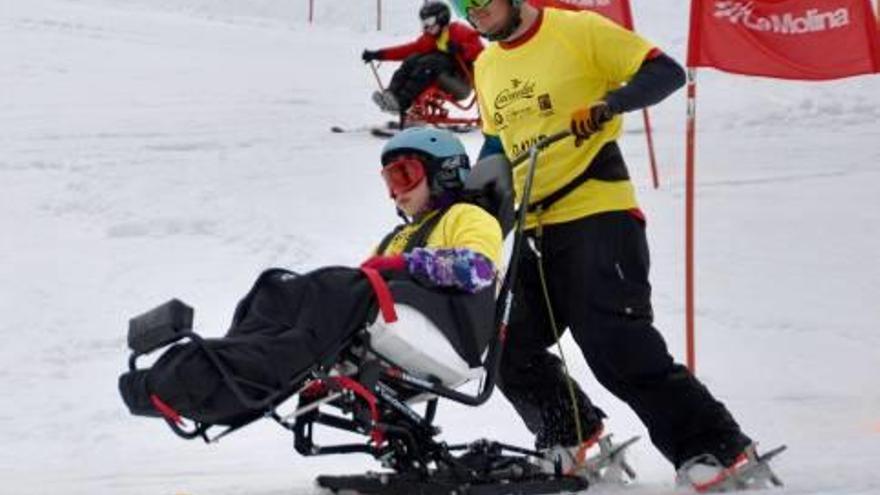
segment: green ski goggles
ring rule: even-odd
[[[487,7],[493,0],[452,0],[448,3],[451,3],[458,16],[464,18],[468,18],[468,11],[471,9],[479,9]]]

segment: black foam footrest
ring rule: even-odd
[[[131,350],[140,354],[145,354],[168,344],[180,338],[181,333],[192,329],[194,309],[177,299],[173,299],[129,320],[128,345]]]

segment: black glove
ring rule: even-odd
[[[575,145],[579,146],[582,142],[601,130],[604,124],[612,119],[614,115],[606,102],[600,100],[593,103],[588,106],[579,108],[574,111],[571,116],[570,130],[575,137]]]
[[[453,57],[457,56],[461,54],[461,47],[458,45],[452,42],[448,42],[446,49],[447,54]]]
[[[364,62],[369,62],[375,60],[379,60],[382,52],[378,51],[364,50],[361,57]]]

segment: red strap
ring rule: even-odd
[[[309,398],[313,398],[321,396],[327,392],[325,384],[321,380],[317,380],[310,383],[300,394],[301,396]]]
[[[176,424],[180,426],[183,422],[179,413],[163,401],[155,394],[150,394],[150,400],[155,409],[164,417]]]
[[[385,281],[376,269],[362,267],[361,270],[365,275],[370,283],[377,298],[383,318],[386,323],[396,322],[398,318],[394,306],[394,301],[390,291]]]
[[[371,418],[373,425],[370,435],[371,439],[376,447],[380,446],[385,440],[384,433],[377,425],[380,419],[376,396],[360,383],[351,378],[344,376],[330,378],[335,381],[342,387],[350,390],[367,402],[370,410]]]

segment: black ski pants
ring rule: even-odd
[[[728,411],[686,367],[675,362],[668,352],[664,339],[652,325],[651,288],[648,280],[649,254],[643,221],[626,210],[597,214],[567,223],[545,226],[540,237],[533,231],[529,232],[543,256],[543,264],[554,316],[559,330],[570,329],[596,379],[608,390],[631,407],[647,428],[653,443],[676,467],[689,458],[711,452],[727,465],[750,442]],[[499,386],[536,437],[536,448],[544,448],[555,444],[572,445],[577,443],[571,404],[559,360],[547,350],[556,343],[538,272],[538,257],[526,246],[521,259],[507,342],[502,359]],[[575,389],[585,435],[592,431],[603,415],[579,389]]]
[[[416,98],[420,94],[438,79],[443,74],[451,75],[457,73],[457,64],[454,58],[443,52],[432,52],[425,54],[418,54],[409,56],[394,73],[390,82],[388,88],[397,98],[401,111],[408,109]]]

